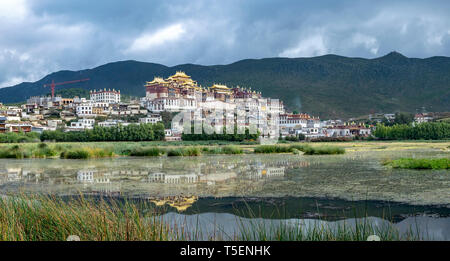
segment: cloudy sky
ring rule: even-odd
[[[309,57],[332,53],[345,56],[374,58],[395,50],[409,57],[450,56],[450,1],[444,0],[417,1],[413,0],[360,1],[334,0],[315,1],[285,0],[183,0],[94,0],[0,0],[0,86],[5,87],[25,81],[36,81],[51,72],[64,69],[75,70],[91,68],[110,62],[130,59],[164,64],[169,66],[186,63],[209,65],[216,64],[227,64],[244,58],[284,57]]]

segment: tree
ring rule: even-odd
[[[414,120],[414,115],[410,113],[396,113],[395,115],[394,124],[411,124]]]

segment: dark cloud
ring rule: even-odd
[[[450,1],[334,1],[298,1],[238,0],[216,1],[212,0],[168,1],[129,0],[125,1],[95,0],[60,1],[56,0],[1,0],[0,8],[0,87],[24,81],[34,81],[55,70],[91,68],[112,61],[132,59],[174,65],[183,63],[212,64],[224,64],[247,58],[316,56],[331,53],[348,56],[374,58],[395,50],[411,57],[425,57],[437,55],[450,55]]]

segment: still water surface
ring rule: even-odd
[[[149,200],[165,208],[168,217],[174,219],[181,218],[185,220],[196,218],[206,222],[213,215],[215,222],[221,221],[228,230],[236,226],[229,224],[230,216],[251,219],[259,217],[270,222],[285,222],[289,220],[318,220],[322,222],[335,222],[368,216],[384,222],[388,220],[401,228],[414,221],[433,233],[431,239],[450,239],[450,176],[447,170],[428,170],[424,171],[392,169],[381,164],[383,160],[404,157],[450,157],[447,151],[416,150],[388,152],[351,152],[344,155],[324,156],[306,156],[289,154],[185,157],[123,158],[88,160],[37,159],[18,160],[14,159],[0,159],[0,194],[22,193],[48,193],[65,197],[81,193],[98,196],[109,196]]]

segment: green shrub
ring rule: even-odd
[[[189,147],[187,148],[183,148],[182,150],[183,156],[200,156],[201,154],[201,152],[199,148],[197,147]]]
[[[308,148],[312,147],[306,144],[297,144],[289,146],[291,149],[296,149],[296,150],[304,152],[306,148]]]
[[[256,147],[255,146],[254,152],[257,153],[288,153],[292,152],[292,148],[288,146],[269,145],[261,145]]]
[[[201,154],[201,150],[197,147],[188,147],[186,148],[182,148],[172,149],[167,152],[167,156],[200,156]]]
[[[432,159],[419,159],[407,158],[403,158],[401,159],[393,160],[385,162],[386,163],[383,164],[392,166],[394,168],[417,169],[450,169],[450,159],[448,158]]]
[[[183,156],[183,154],[181,150],[182,149],[172,149],[167,152],[167,156]]]
[[[312,147],[308,146],[310,147],[305,147],[304,150],[303,149],[305,155],[318,155],[337,154],[344,154],[346,149],[335,146],[328,146]]]
[[[131,156],[161,156],[163,153],[164,155],[164,150],[161,149],[157,147],[142,147],[140,148],[136,148],[132,150],[129,154]]]
[[[88,159],[90,156],[88,151],[81,149],[76,149],[78,150],[65,151],[61,153],[60,157],[66,159]]]
[[[243,152],[244,151],[240,148],[236,146],[226,146],[221,148],[222,154],[242,154]]]
[[[22,146],[16,145],[11,146],[13,147],[7,147],[7,148],[0,151],[0,158],[13,158],[20,159],[27,158],[31,158],[32,154],[31,154],[30,150],[26,150],[21,147]]]

